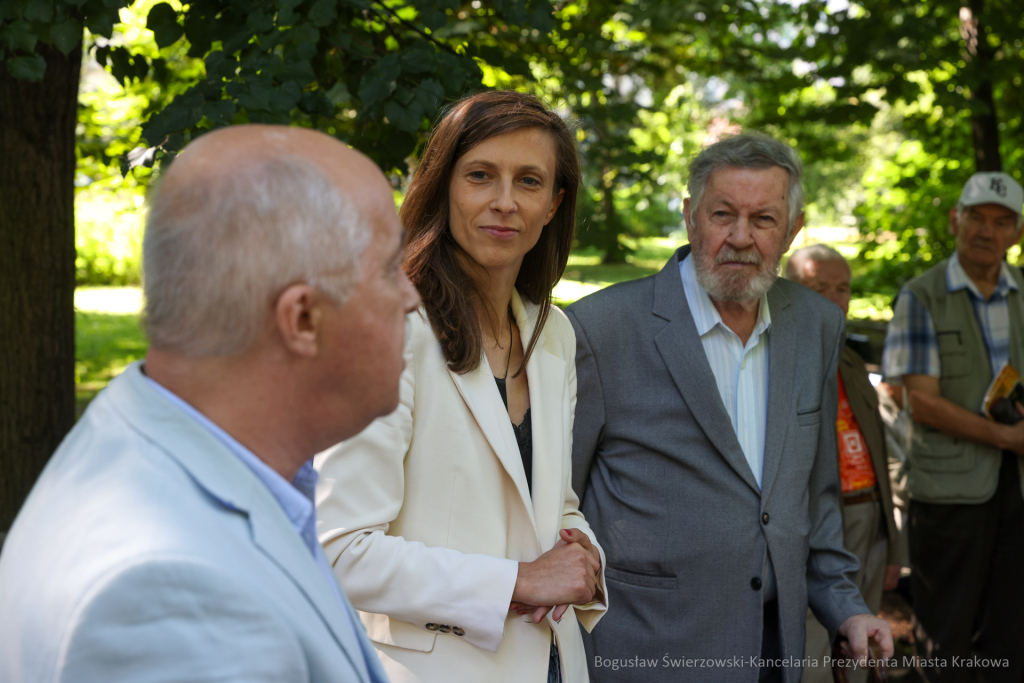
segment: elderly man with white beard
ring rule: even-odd
[[[837,365],[843,336],[843,315],[831,302],[796,284],[777,278],[779,262],[803,223],[800,160],[792,148],[762,135],[744,134],[709,146],[693,161],[684,208],[690,239],[657,275],[608,288],[574,304],[567,311],[576,331],[578,392],[573,443],[574,488],[608,558],[604,570],[613,609],[592,634],[584,634],[592,680],[600,683],[626,681],[799,681],[802,666],[829,666],[829,662],[803,662],[805,616],[808,605],[832,636],[842,635],[850,658],[867,659],[869,637],[887,658],[893,651],[889,624],[870,614],[853,581],[859,563],[843,546],[836,458]]]

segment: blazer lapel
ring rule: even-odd
[[[347,603],[339,605],[327,578],[271,493],[248,467],[211,434],[149,386],[141,372],[141,363],[134,363],[108,388],[113,403],[132,426],[184,468],[196,483],[227,509],[243,514],[248,518],[255,545],[294,582],[326,624],[352,665],[364,681],[369,681],[365,660],[353,623],[349,624],[343,610],[349,610]]]
[[[264,554],[288,575],[315,608],[329,628],[353,667],[364,681],[370,681],[365,653],[358,639],[357,628],[358,619],[353,613],[343,593],[341,608],[347,615],[336,609],[330,609],[327,605],[338,605],[338,599],[323,573],[312,559],[309,549],[302,541],[283,514],[266,514],[256,506],[249,513],[254,541]]]
[[[548,334],[546,325],[526,367],[531,409],[533,455],[532,492],[532,507],[541,548],[548,547],[556,541],[561,522],[566,483],[563,472],[565,437],[568,427],[565,422],[566,361],[547,349]],[[512,300],[514,314],[525,344],[532,338],[539,308],[531,305],[528,310],[515,291]]]
[[[796,350],[798,346],[795,330],[799,327],[788,320],[791,301],[781,287],[771,287],[767,296],[772,322],[768,332],[769,356],[769,375],[763,462],[762,499],[767,500],[779,468],[784,449],[789,425],[793,418],[796,403],[793,394],[794,378],[796,370]]]
[[[463,374],[447,370],[459,392],[491,447],[506,471],[512,479],[529,516],[535,535],[537,530],[537,524],[521,456],[509,416],[505,408],[485,355],[482,354],[481,361],[476,370]]]
[[[675,384],[691,413],[709,439],[741,479],[760,494],[760,489],[740,446],[728,414],[723,404],[714,375],[710,367],[685,296],[679,271],[679,262],[689,254],[690,246],[684,246],[678,250],[655,278],[655,288],[653,314],[667,321],[666,325],[654,335],[654,340]]]

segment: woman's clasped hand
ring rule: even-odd
[[[601,569],[600,554],[586,535],[577,529],[563,529],[555,546],[532,562],[521,562],[510,609],[521,615],[531,615],[532,623],[538,623],[553,609],[552,618],[558,622],[570,604],[584,604],[592,601],[599,587],[598,579]]]

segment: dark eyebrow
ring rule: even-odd
[[[539,175],[543,173],[543,168],[532,164],[517,167],[516,171],[521,173],[524,172],[531,172]],[[495,164],[489,161],[481,159],[471,159],[463,163],[468,166],[471,165],[480,165],[489,168],[495,168]]]

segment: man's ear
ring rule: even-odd
[[[956,205],[950,209],[949,216],[949,225],[951,234],[955,237],[958,236],[959,228],[957,217],[957,210]]]
[[[322,308],[324,295],[315,288],[305,283],[296,283],[286,288],[279,296],[274,305],[274,317],[278,334],[286,349],[290,352],[300,356],[312,358],[318,354],[323,312]]]

